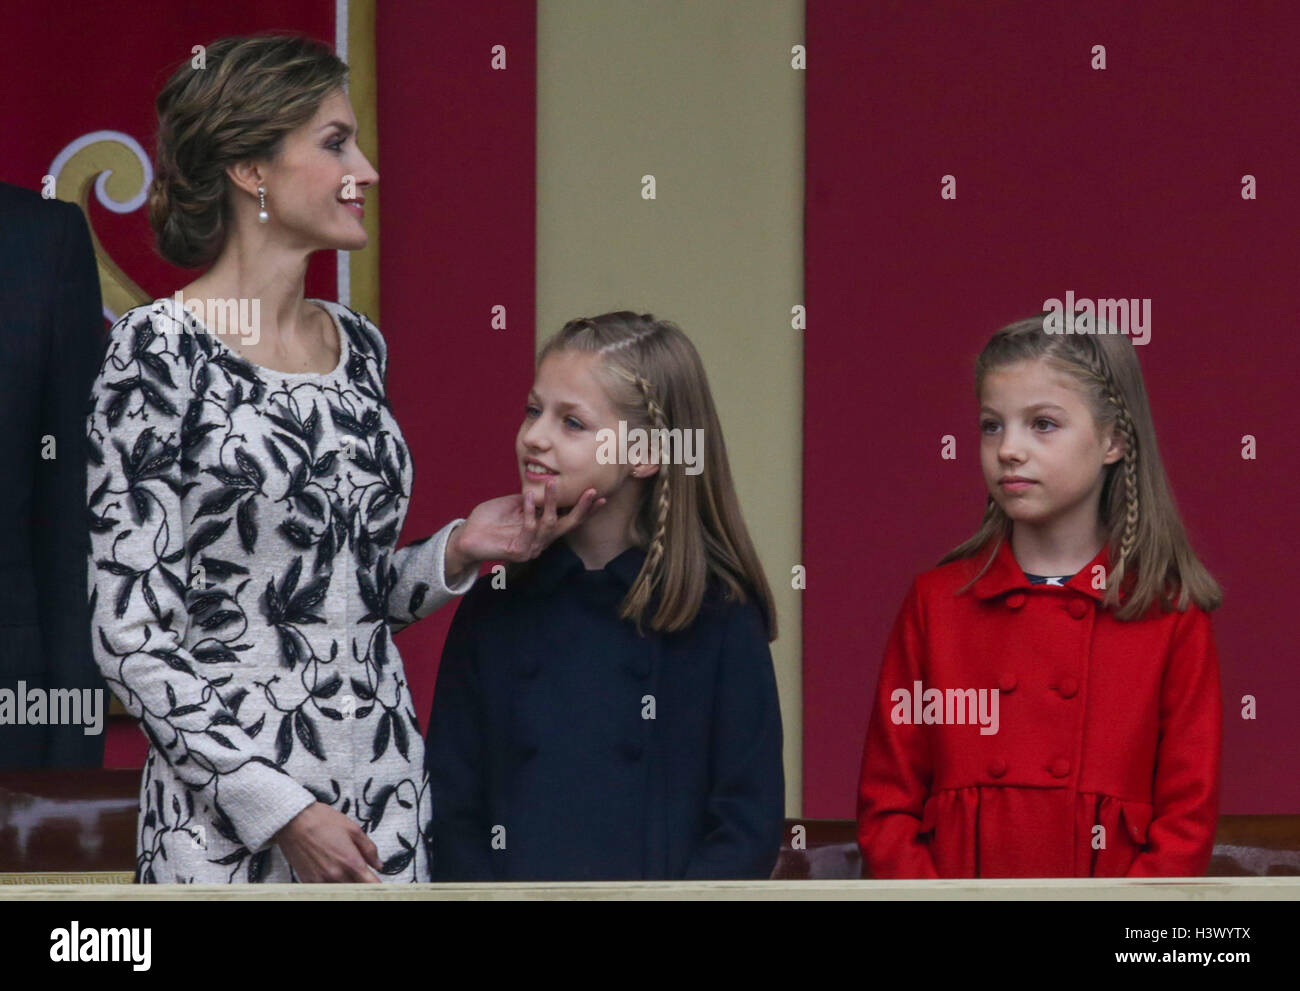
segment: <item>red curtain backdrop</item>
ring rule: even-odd
[[[1073,289],[1077,296],[1152,298],[1152,341],[1138,349],[1165,463],[1194,547],[1226,592],[1215,616],[1226,706],[1221,813],[1294,813],[1300,806],[1297,652],[1285,605],[1295,574],[1294,515],[1300,471],[1290,398],[1296,377],[1297,159],[1295,58],[1300,21],[1293,4],[1093,0],[1087,4],[847,2],[808,0],[804,562],[804,815],[851,817],[861,749],[884,643],[910,580],[975,531],[984,505],[971,365],[991,332]],[[939,459],[944,434],[958,438],[957,461]],[[1258,200],[1242,200],[1241,181],[1247,173],[1258,180]],[[1242,437],[1256,436],[1259,460],[1242,460]],[[957,200],[940,199],[942,176],[956,177]],[[1242,696],[1258,699],[1258,719],[1241,719]],[[1105,45],[1106,69],[1090,68],[1093,45]]]
[[[413,494],[400,544],[428,536],[481,501],[521,490],[512,447],[532,381],[534,344],[536,21],[532,0],[468,4],[441,1],[418,4],[378,3],[377,26],[381,212],[381,327],[390,348],[389,396],[415,462]],[[453,601],[397,636],[422,728],[426,726],[441,646],[456,605]],[[505,306],[506,330],[491,328],[492,307]],[[506,69],[492,69],[492,48],[504,45]]]

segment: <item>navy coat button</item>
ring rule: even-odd
[[[630,762],[635,762],[641,760],[643,753],[643,748],[640,743],[624,742],[619,745],[619,752],[624,759]]]
[[[1076,619],[1083,619],[1089,611],[1086,603],[1079,599],[1072,599],[1066,606],[1068,612],[1070,616]]]
[[[1073,697],[1077,694],[1079,686],[1077,680],[1069,675],[1060,680],[1059,685],[1057,690],[1062,697],[1068,699]]]
[[[999,677],[997,685],[998,690],[1002,693],[1009,693],[1015,690],[1018,684],[1018,680],[1016,674],[1012,673],[1004,673]]]
[[[517,742],[515,748],[515,752],[519,760],[526,760],[530,759],[536,755],[538,748],[534,742]]]
[[[1050,766],[1049,771],[1052,776],[1058,778],[1063,778],[1069,775],[1071,767],[1069,760],[1060,756],[1054,760]]]
[[[533,678],[537,676],[540,666],[539,660],[535,657],[522,657],[519,662],[516,669],[519,676],[523,678]]]
[[[988,765],[987,769],[990,776],[995,778],[999,778],[1005,775],[1008,769],[1008,764],[1003,758],[994,758]]]
[[[1006,601],[1007,606],[1013,609],[1018,609],[1022,607],[1026,600],[1026,595],[1022,592],[1014,592],[1007,596]]]

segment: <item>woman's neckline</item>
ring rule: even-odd
[[[257,364],[224,342],[219,335],[214,333],[190,311],[181,306],[181,315],[176,313],[175,297],[164,297],[157,302],[172,302],[171,313],[175,319],[187,319],[220,348],[237,360],[247,365],[263,375],[300,380],[324,380],[340,374],[346,367],[350,354],[347,336],[337,315],[334,311],[331,302],[317,298],[306,298],[306,302],[317,304],[327,314],[337,333],[339,346],[339,358],[335,367],[327,372],[304,371],[300,372],[284,371]]]

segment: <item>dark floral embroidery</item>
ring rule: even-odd
[[[97,660],[110,685],[152,743],[142,779],[137,875],[142,882],[286,881],[294,876],[270,838],[313,799],[353,817],[378,845],[386,880],[427,880],[429,868],[421,851],[429,818],[418,723],[392,634],[468,588],[444,585],[442,555],[451,524],[432,537],[395,548],[410,496],[412,469],[407,448],[385,396],[386,348],[377,327],[340,304],[323,303],[340,326],[340,367],[322,375],[274,372],[248,363],[168,298],[127,312],[113,326],[88,417],[91,611]]]

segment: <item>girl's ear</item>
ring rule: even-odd
[[[1103,460],[1103,464],[1111,464],[1123,458],[1126,448],[1123,435],[1113,425],[1107,430],[1108,447]]]
[[[647,479],[653,477],[659,471],[659,465],[651,463],[649,464],[636,464],[631,467],[631,475],[636,478]]]

